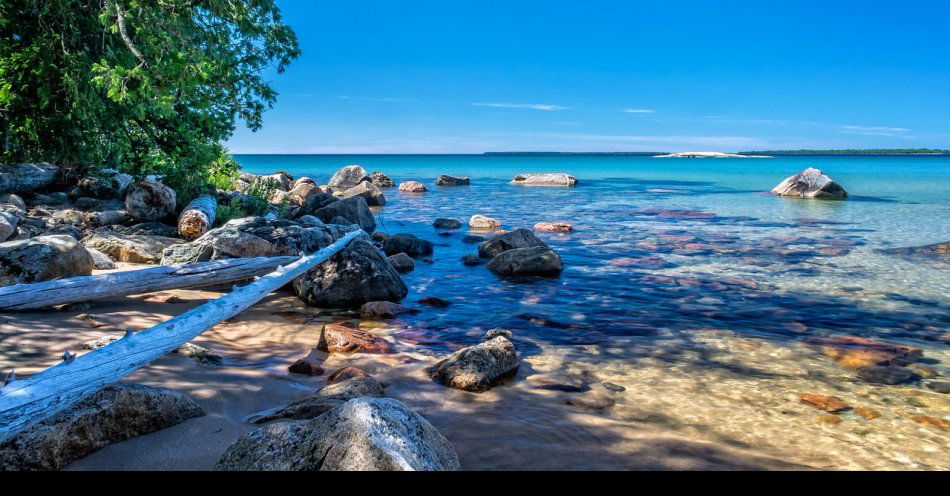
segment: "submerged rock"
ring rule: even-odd
[[[559,275],[563,269],[563,263],[559,255],[553,250],[544,245],[527,248],[520,248],[508,250],[493,258],[486,266],[491,271],[503,276],[536,275]]]
[[[454,186],[469,185],[470,181],[469,177],[455,176],[441,175],[436,179],[435,184],[438,186]]]
[[[564,173],[547,173],[543,174],[517,174],[510,183],[514,185],[534,186],[574,187],[578,182],[577,178]]]
[[[430,368],[428,372],[433,380],[448,387],[474,392],[484,392],[500,382],[515,375],[519,366],[519,359],[513,344],[506,337],[498,336],[477,345],[459,350]]]
[[[302,420],[313,419],[353,399],[364,397],[370,397],[381,398],[386,396],[381,384],[374,377],[366,376],[351,378],[326,385],[311,396],[294,402],[273,412],[252,416],[251,420],[255,423],[260,424],[279,419]]]
[[[55,416],[0,444],[0,470],[58,470],[71,462],[111,444],[173,426],[191,418],[203,416],[204,412],[193,400],[181,393],[168,389],[134,384],[122,383],[107,387]]]
[[[433,227],[437,229],[458,229],[462,227],[462,223],[458,220],[449,218],[437,218],[433,223]]]
[[[809,393],[800,394],[800,401],[817,409],[829,412],[834,413],[846,410],[850,408],[850,406],[836,397]]]
[[[397,400],[386,398],[356,398],[312,420],[280,423],[266,426],[242,437],[229,447],[216,465],[215,470],[237,470],[322,471],[347,470],[397,471],[412,470],[460,470],[458,458],[450,443],[427,421]]]
[[[408,310],[400,304],[387,301],[376,301],[366,303],[360,307],[360,317],[364,319],[392,319],[402,313],[404,313]]]
[[[369,301],[384,301],[400,302],[408,292],[408,288],[397,271],[370,242],[358,239],[350,243],[326,262],[320,264],[293,281],[293,287],[302,301],[311,306],[334,308],[357,308]]]
[[[910,363],[920,359],[923,355],[923,350],[916,348],[883,342],[852,336],[832,336],[828,337],[812,337],[803,339],[803,343],[830,357],[843,366],[855,368],[859,367],[889,365],[891,364],[902,365]]]
[[[563,233],[568,233],[573,231],[573,227],[571,224],[563,222],[539,222],[534,225],[534,230],[540,232]]]
[[[803,171],[787,178],[770,191],[771,193],[783,196],[791,196],[805,198],[820,198],[843,199],[848,197],[848,193],[839,185],[819,170],[814,168],[808,168]]]
[[[493,237],[483,242],[478,245],[478,255],[484,258],[492,258],[508,250],[541,246],[547,248],[547,245],[532,232],[528,229],[520,228],[511,232]]]
[[[394,268],[401,274],[405,274],[414,270],[414,262],[412,257],[403,252],[402,252],[389,256],[388,259]]]
[[[410,233],[399,233],[385,239],[383,243],[383,249],[386,254],[391,256],[400,253],[404,253],[412,257],[419,257],[433,254],[433,246],[432,242],[421,239]]]
[[[920,376],[913,371],[905,367],[890,365],[888,366],[868,366],[859,368],[856,375],[858,379],[867,382],[876,384],[893,385],[902,384],[919,380]]]
[[[472,254],[468,254],[461,257],[460,260],[464,265],[469,266],[476,266],[484,264],[484,259]]]
[[[292,373],[311,376],[318,376],[324,374],[324,369],[306,358],[299,359],[293,363],[288,367],[288,371]]]
[[[950,262],[950,242],[942,242],[929,245],[910,247],[905,247],[885,249],[878,250],[883,253],[896,255],[909,258],[918,258],[928,260],[937,261]]]
[[[92,255],[75,238],[65,235],[53,235],[0,243],[0,286],[5,286],[24,283],[31,283],[76,276],[90,275],[95,265]]]
[[[344,367],[333,372],[327,379],[327,384],[333,384],[338,382],[342,382],[353,377],[371,377],[371,375],[361,369],[354,367]]]
[[[176,207],[176,194],[171,188],[157,181],[146,180],[134,184],[128,188],[128,192],[125,199],[126,211],[134,218],[140,221],[156,221],[174,215]]]

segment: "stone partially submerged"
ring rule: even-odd
[[[540,246],[548,246],[532,232],[528,229],[520,228],[505,234],[499,235],[484,241],[478,245],[478,255],[484,258],[492,258],[507,250]]]
[[[572,187],[577,185],[578,181],[576,177],[563,173],[545,173],[541,174],[517,174],[510,183],[514,185],[529,186],[568,187]]]
[[[169,389],[123,383],[107,387],[51,418],[46,420],[0,444],[0,470],[58,470],[72,462],[113,443],[150,433],[176,425],[188,419],[205,415],[204,411],[191,399],[183,394]]]
[[[427,421],[399,401],[388,398],[370,398],[364,397],[351,400],[312,420],[271,424],[244,436],[228,448],[216,465],[214,470],[231,471],[400,471],[412,470],[439,471],[460,469],[458,457],[450,443]]]
[[[428,370],[430,376],[434,381],[451,388],[474,392],[485,392],[495,385],[516,374],[519,366],[518,355],[512,342],[503,336],[498,336],[479,344],[457,351]]]
[[[357,239],[327,261],[294,280],[293,286],[301,300],[310,306],[336,308],[357,308],[370,301],[384,301],[400,302],[408,294],[408,288],[397,271],[389,262],[370,242]]]
[[[552,276],[560,274],[563,269],[563,263],[559,255],[553,250],[546,246],[536,246],[527,248],[518,248],[505,251],[493,258],[485,267],[500,276],[524,276],[529,275]]]
[[[803,171],[787,178],[770,191],[771,193],[784,196],[807,198],[844,199],[848,197],[848,193],[839,185],[819,170],[814,168],[808,168]]]

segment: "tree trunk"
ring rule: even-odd
[[[0,288],[0,311],[32,310],[57,305],[81,302],[172,289],[179,289],[227,283],[269,273],[279,267],[297,261],[297,256],[228,259],[193,263],[87,276],[80,276],[28,284],[20,284]]]
[[[214,223],[216,218],[217,202],[215,198],[209,195],[205,195],[197,198],[189,203],[181,213],[179,217],[178,226],[178,230],[180,235],[187,240],[193,240],[199,237],[209,230]]]
[[[28,192],[47,187],[53,184],[59,171],[58,166],[43,162],[44,163],[28,163],[0,165],[0,194]]]
[[[236,289],[229,294],[188,311],[159,325],[121,339],[104,347],[64,362],[23,380],[15,380],[0,389],[0,443],[56,414],[188,342],[219,323],[236,315],[254,304],[274,290],[280,287],[336,254],[357,236],[365,236],[364,231],[358,230],[347,234],[329,246],[275,271],[244,287]]]

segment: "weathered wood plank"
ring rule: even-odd
[[[278,267],[296,261],[299,257],[285,256],[230,259],[191,263],[88,276],[80,276],[36,283],[0,287],[0,311],[17,311],[37,309],[52,306],[172,289],[180,289],[232,282],[269,273]]]
[[[25,379],[13,381],[0,390],[0,443],[52,416],[175,349],[223,321],[236,315],[257,302],[271,292],[333,256],[355,238],[365,234],[361,229],[347,234],[329,246],[262,277],[257,281],[151,328],[123,338],[103,348],[84,354]]]

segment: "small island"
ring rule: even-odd
[[[661,155],[656,155],[655,158],[772,158],[766,155],[736,154],[731,154],[719,152],[705,151],[707,152],[680,152]]]

